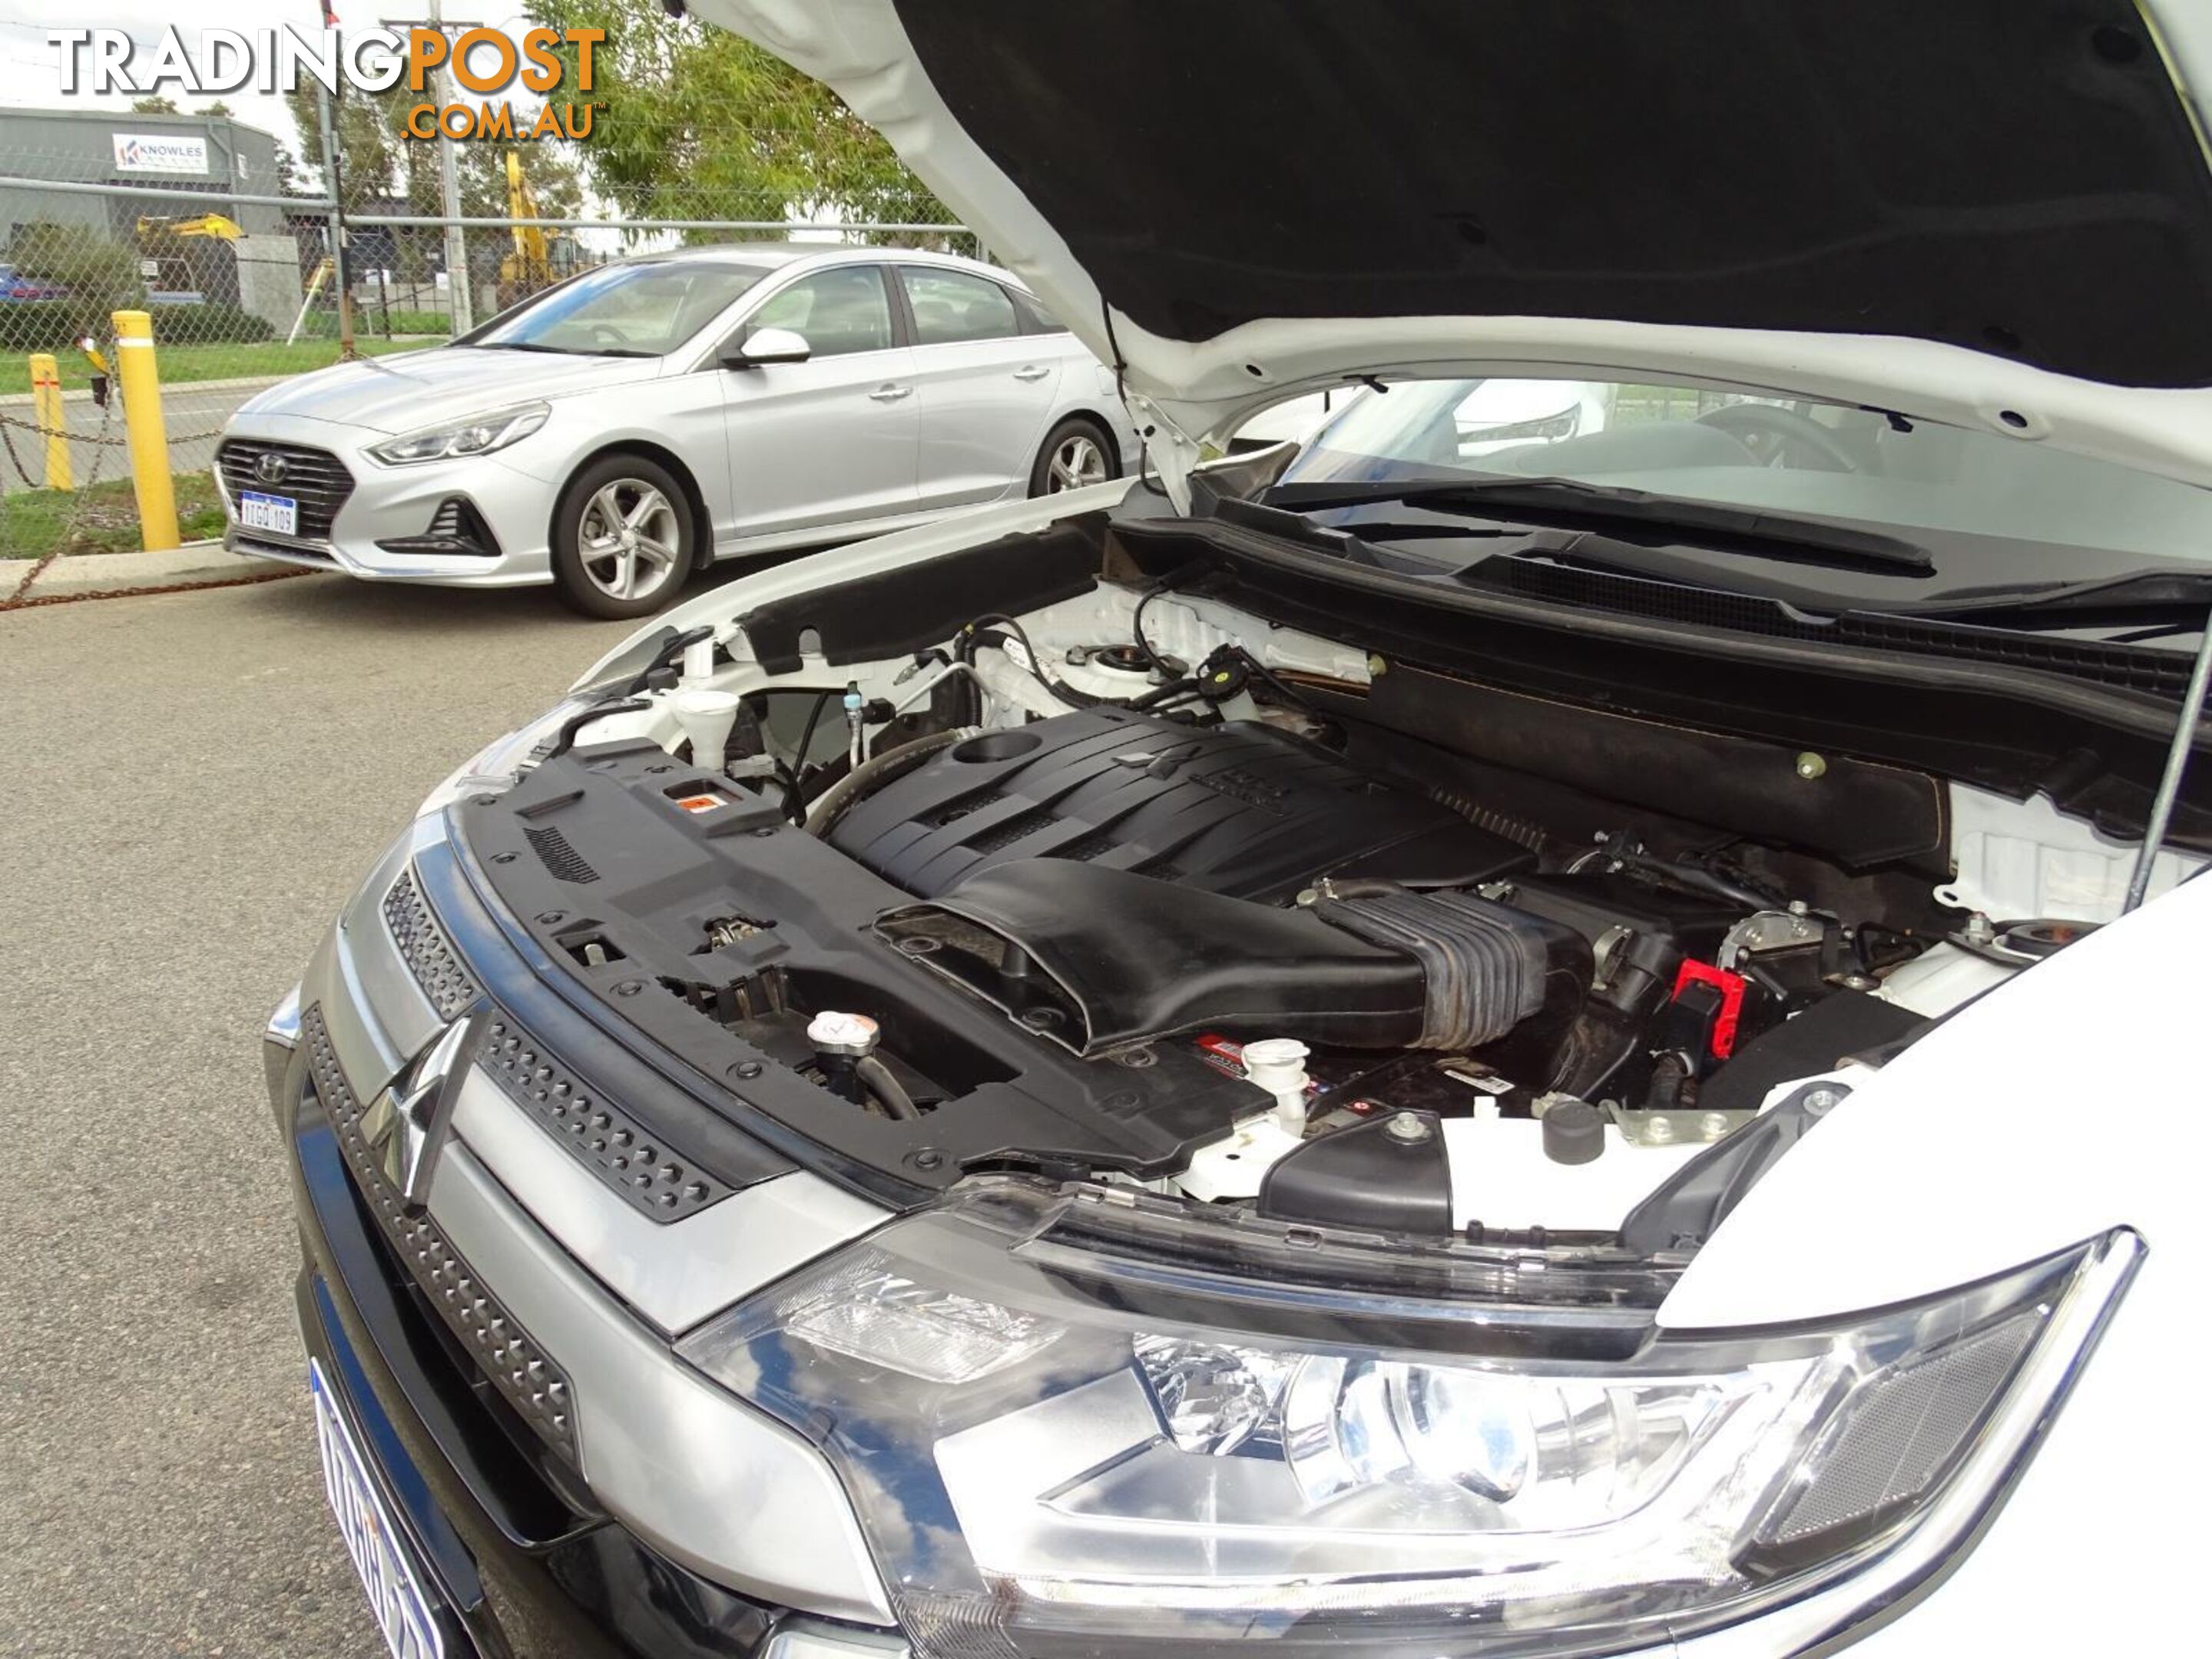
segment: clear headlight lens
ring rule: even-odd
[[[512,786],[523,765],[538,749],[550,743],[567,720],[586,709],[597,697],[570,697],[525,726],[496,738],[443,780],[420,804],[415,815],[417,818],[441,811],[468,794],[501,792]]]
[[[1588,1320],[1449,1304],[1372,1305],[1285,1291],[1271,1303],[1199,1274],[1085,1274],[1050,1238],[1054,1201],[1010,1182],[893,1227],[694,1334],[680,1347],[690,1362],[820,1441],[844,1476],[910,1638],[928,1656],[1072,1655],[1103,1641],[1159,1640],[1192,1650],[1267,1637],[1296,1645],[1372,1642],[1404,1654],[1605,1651],[1733,1622],[1852,1575],[1928,1530],[1963,1537],[2031,1445],[2141,1253],[2125,1231],[1954,1295],[1821,1328],[1695,1340],[1653,1334],[1644,1313],[1620,1321],[1615,1354]]]
[[[550,416],[550,405],[543,402],[532,402],[421,429],[369,447],[367,453],[386,465],[400,465],[489,453],[507,447],[538,430]]]

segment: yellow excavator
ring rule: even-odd
[[[209,237],[235,242],[244,234],[240,225],[219,214],[210,212],[203,215],[166,218],[142,216],[137,222],[137,232],[142,244],[158,236]]]
[[[550,234],[536,226],[516,224],[511,230],[514,250],[501,261],[497,301],[502,310],[541,290],[574,267],[575,242],[568,232],[557,230]],[[541,217],[541,209],[524,175],[520,153],[509,150],[504,159],[510,218],[520,221]]]
[[[136,223],[140,258],[150,264],[145,274],[149,287],[183,293],[197,293],[203,285],[204,267],[181,243],[190,239],[204,239],[235,244],[244,234],[240,226],[223,215],[211,212],[167,217],[140,216]]]

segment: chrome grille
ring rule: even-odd
[[[217,462],[224,485],[234,501],[241,491],[282,495],[298,501],[300,541],[328,541],[337,514],[353,490],[355,480],[343,463],[328,451],[301,446],[233,437],[224,440],[217,449]],[[257,477],[257,469],[267,455],[282,459],[286,474],[280,483],[266,483]],[[252,537],[280,546],[288,544],[288,538],[256,531]]]
[[[354,1180],[398,1261],[419,1286],[424,1297],[503,1401],[543,1439],[573,1462],[576,1457],[572,1398],[568,1378],[475,1275],[433,1219],[406,1206],[384,1176],[362,1129],[365,1107],[345,1079],[319,1007],[311,1006],[301,1014],[301,1030],[312,1086],[331,1126]]]

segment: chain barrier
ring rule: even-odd
[[[116,447],[128,447],[128,436],[112,437],[90,435],[20,420],[0,411],[0,428],[31,433],[42,440],[58,434],[65,436],[70,443]],[[167,441],[173,447],[182,447],[217,438],[228,428],[227,423],[201,432],[167,434]],[[9,441],[7,451],[17,473],[29,488],[40,489],[47,487],[40,481],[31,479]],[[108,422],[103,419],[103,431]]]
[[[123,400],[118,396],[109,396],[100,406],[100,428],[87,434],[69,432],[69,411],[62,411],[62,436],[72,445],[89,445],[94,461],[84,475],[84,482],[76,487],[76,498],[52,545],[35,560],[7,599],[0,599],[0,611],[10,611],[35,603],[30,591],[54,562],[70,552],[85,515],[96,507],[95,489],[109,452],[128,444],[128,438],[111,438],[107,429],[115,421],[115,409]],[[15,416],[0,413],[0,434],[12,426],[37,434],[43,443],[54,431],[32,420],[15,420]],[[8,441],[9,458],[28,485],[28,476],[15,453],[15,442]],[[0,516],[7,513],[7,498],[0,495]],[[108,340],[108,357],[115,351],[115,343]],[[45,483],[30,486],[40,489]]]
[[[12,429],[19,427],[35,431],[42,437],[48,435],[46,428],[17,421],[0,413],[0,445],[4,445],[8,459],[13,470],[27,489],[44,488],[43,479],[33,481],[15,451],[11,433]]]

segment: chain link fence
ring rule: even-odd
[[[0,143],[0,561],[137,550],[143,533],[114,339],[117,312],[148,313],[179,538],[219,537],[223,516],[213,476],[216,447],[233,411],[263,386],[350,359],[428,349],[580,270],[637,252],[700,241],[777,239],[906,244],[980,255],[978,244],[898,168],[880,191],[845,180],[815,191],[808,168],[822,171],[823,115],[852,121],[818,87],[799,82],[763,99],[757,84],[730,88],[726,120],[712,100],[684,112],[691,149],[651,129],[649,104],[619,105],[589,140],[422,140],[405,135],[406,100],[348,94],[332,103],[311,85],[289,100],[297,133],[279,135],[232,116],[0,111],[37,143]],[[136,171],[125,156],[127,135],[159,129],[183,137],[201,169],[190,178]],[[733,173],[710,158],[732,148],[782,161]],[[855,216],[854,199],[913,216]],[[30,602],[36,576],[6,603]]]

